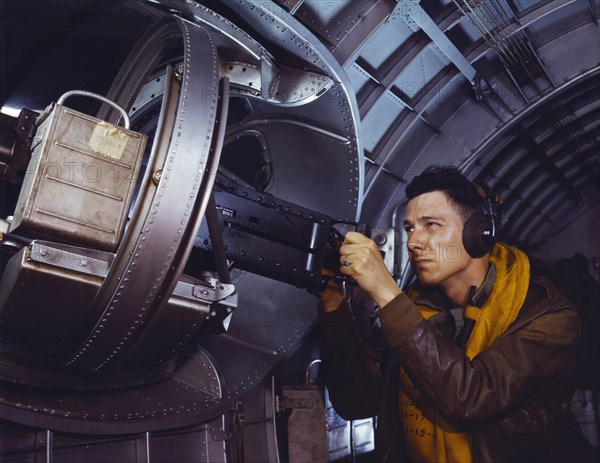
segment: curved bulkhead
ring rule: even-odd
[[[0,294],[2,461],[35,461],[43,455],[55,461],[369,461],[374,420],[347,422],[337,417],[314,382],[318,352],[315,291],[322,283],[320,271],[332,254],[329,244],[346,228],[367,223],[399,285],[411,278],[399,223],[405,206],[404,187],[431,163],[456,165],[467,175],[494,188],[504,199],[503,238],[549,264],[578,252],[598,263],[598,145],[600,48],[597,41],[600,6],[597,1],[335,1],[223,1],[147,0],[120,5],[53,1],[44,6],[49,23],[30,1],[22,10],[9,6],[0,11],[9,35],[30,27],[32,40],[7,53],[0,146],[2,244]],[[87,66],[48,72],[49,60],[27,61],[37,47],[56,60],[56,49],[82,57]],[[357,317],[368,327],[371,305],[357,294]],[[45,45],[40,37],[56,37]]]

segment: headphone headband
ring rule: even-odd
[[[489,201],[490,196],[494,195],[494,203],[498,206],[502,204],[503,200],[501,196],[494,192],[486,185],[477,183],[473,181],[472,184],[483,199]]]

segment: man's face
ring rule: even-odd
[[[464,220],[459,214],[456,207],[448,199],[445,193],[438,191],[433,191],[416,197],[409,201],[404,224],[408,237],[407,244],[411,265],[421,283],[428,285],[439,285],[443,287],[449,287],[453,284],[464,279],[468,267],[472,260],[464,248],[462,240],[462,235]]]

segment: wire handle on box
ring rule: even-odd
[[[65,100],[70,97],[75,95],[93,98],[101,101],[109,105],[115,109],[120,113],[123,118],[124,124],[124,129],[130,129],[130,120],[128,115],[126,111],[120,106],[114,102],[103,96],[89,91],[79,90],[74,90],[64,93],[56,103],[62,105]]]

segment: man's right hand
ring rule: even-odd
[[[320,305],[324,312],[331,312],[335,310],[339,307],[346,296],[344,286],[338,281],[334,277],[328,281],[327,287],[322,292],[320,296]],[[328,272],[324,271],[324,275]]]

